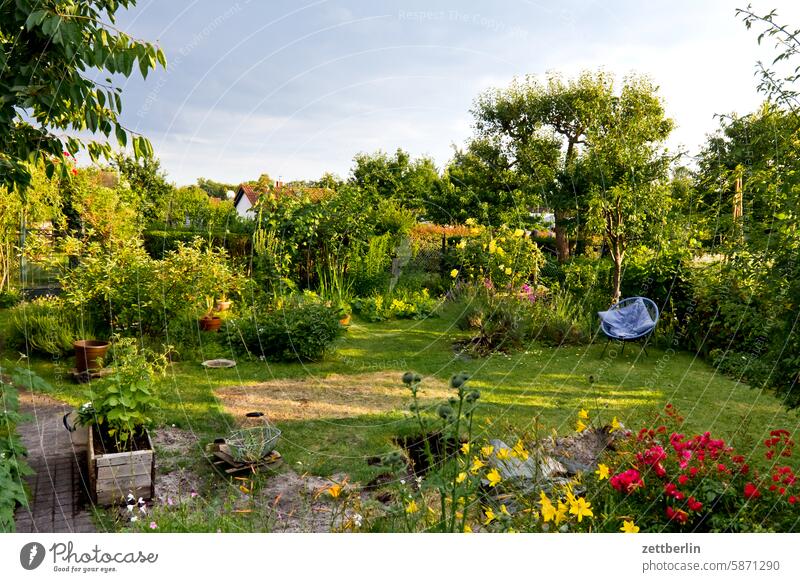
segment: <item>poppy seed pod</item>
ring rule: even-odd
[[[407,372],[403,374],[402,379],[403,383],[406,384],[411,384],[414,379],[414,374],[411,372]]]
[[[453,414],[453,409],[448,404],[443,404],[438,407],[437,412],[439,417],[443,419],[449,419]]]

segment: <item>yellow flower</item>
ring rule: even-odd
[[[456,478],[456,483],[461,483],[466,479],[467,475],[467,473],[465,472],[460,472]]]
[[[514,446],[511,454],[521,460],[524,461],[528,459],[529,454],[521,440],[518,440]]]
[[[511,451],[509,449],[505,448],[501,448],[497,450],[496,456],[498,460],[504,460],[508,459],[511,455]]]
[[[523,236],[524,235],[524,231],[521,229],[516,229],[513,234],[514,237],[519,238]]]
[[[480,469],[485,466],[485,462],[484,464],[480,459],[476,458],[475,458],[471,467],[470,470],[473,474],[477,474]]]
[[[607,465],[600,463],[602,464],[598,464],[598,470],[594,473],[598,475],[598,480],[603,480],[609,478],[609,468]]]
[[[612,432],[619,429],[621,426],[616,416],[612,419],[609,432]]]
[[[585,409],[581,409],[578,414],[578,417],[581,419],[588,420],[589,416],[589,412]]]
[[[327,494],[334,498],[338,498],[340,495],[342,491],[342,485],[338,484],[335,484],[331,486],[326,490]]]
[[[591,503],[586,501],[584,497],[581,497],[574,500],[569,509],[569,513],[577,516],[579,522],[581,522],[584,516],[589,517],[594,517],[591,508]]]
[[[470,525],[465,525],[464,528],[464,533],[473,533],[473,531]]]
[[[576,423],[576,431],[580,433],[584,431],[587,427],[587,426],[582,420],[578,419]]]
[[[505,504],[501,504],[500,509],[501,513],[505,515],[510,516],[510,514],[508,510],[507,509]]]
[[[488,248],[488,252],[493,255],[496,251],[497,245],[496,247],[496,243],[494,240],[490,240]]]
[[[544,522],[548,522],[555,519],[557,511],[550,500],[547,496],[544,491],[540,491],[540,496],[541,514]]]
[[[468,454],[470,450],[470,443],[464,443],[461,447],[461,449],[460,449],[463,454]]]
[[[495,521],[496,517],[492,509],[490,508],[485,508],[484,511],[485,518],[484,525],[490,524],[494,519]]]
[[[457,277],[459,272],[457,269],[453,269],[450,273],[450,275],[452,278],[456,278]]]
[[[632,520],[624,520],[620,531],[626,533],[638,533],[641,529],[637,526],[636,526]]]
[[[509,267],[508,266],[505,270],[505,274],[510,276],[512,273],[513,272],[511,268]]]
[[[490,487],[494,487],[501,482],[502,479],[501,476],[496,468],[493,468],[486,476],[489,482]]]
[[[558,504],[558,508],[554,520],[556,525],[560,524],[560,523],[566,519],[567,512],[568,508],[563,502],[559,501]]]
[[[481,448],[481,454],[486,457],[490,456],[494,450],[494,447],[491,445],[487,445]]]
[[[411,514],[415,513],[419,511],[419,508],[415,501],[416,500],[411,500],[407,505],[405,509],[406,514]]]
[[[457,247],[461,249],[462,249],[466,248],[467,244],[466,239],[462,239],[458,244]]]

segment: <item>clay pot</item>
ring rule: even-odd
[[[199,323],[201,331],[217,332],[221,326],[222,322],[222,318],[215,316],[205,316],[199,319]]]
[[[216,303],[216,308],[215,306],[216,311],[220,312],[229,310],[232,304],[231,300],[225,301],[217,300]]]
[[[345,326],[345,327],[350,325],[351,321],[351,316],[349,313],[339,320],[340,325]]]
[[[75,357],[76,369],[78,373],[90,372],[98,370],[103,367],[103,360],[110,344],[109,342],[97,340],[79,340],[74,342]]]

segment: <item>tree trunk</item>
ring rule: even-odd
[[[562,263],[569,259],[570,254],[569,247],[569,242],[564,225],[565,217],[564,213],[560,211],[554,211],[555,222],[555,226],[554,228],[556,240],[556,250],[558,261]]]
[[[620,247],[619,243],[614,243],[612,249],[612,257],[614,265],[613,274],[613,281],[612,304],[615,304],[619,301],[621,293],[621,277],[623,257],[623,252]]]

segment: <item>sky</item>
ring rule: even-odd
[[[734,12],[747,1],[718,0],[620,1],[434,0],[398,1],[368,0],[169,0],[140,0],[135,7],[119,15],[118,26],[136,38],[157,42],[167,55],[168,67],[142,79],[137,73],[124,82],[124,124],[150,138],[170,180],[180,185],[194,183],[199,176],[234,184],[267,173],[276,180],[315,179],[329,171],[346,178],[356,153],[402,148],[416,155],[432,156],[440,170],[472,134],[471,105],[481,91],[508,85],[514,77],[559,72],[568,77],[600,67],[621,77],[633,73],[649,75],[659,87],[667,112],[677,125],[668,145],[697,154],[707,134],[719,127],[715,114],[748,113],[763,100],[756,90],[755,63],[776,54],[771,45],[758,47],[756,31],[748,31]],[[800,28],[800,3],[789,0],[751,0],[757,14],[777,8],[780,20]]]

